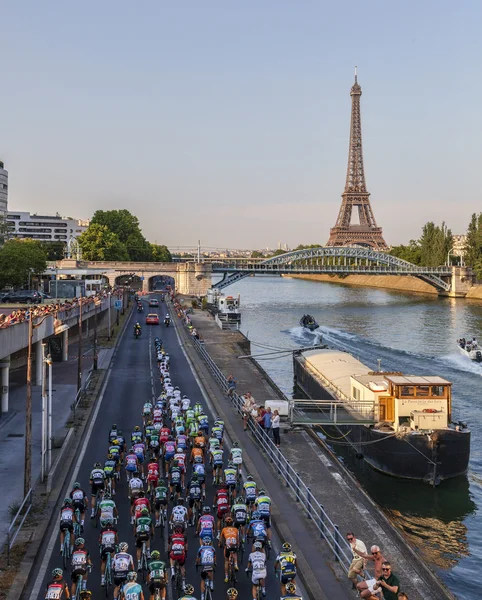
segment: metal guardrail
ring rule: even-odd
[[[92,375],[92,370],[90,370],[85,381],[80,389],[78,390],[73,403],[71,405],[72,419],[75,420],[76,410],[78,406],[84,397],[85,393],[88,388]]]
[[[339,562],[343,569],[347,572],[352,559],[351,550],[343,535],[340,534],[338,526],[334,523],[326,512],[324,508],[289,462],[264,430],[251,420],[247,423],[257,443],[276,467],[279,476],[285,481],[285,485],[291,489],[297,501],[302,507],[308,518],[313,521],[321,536],[333,552],[335,561]],[[224,392],[228,392],[228,381],[206,350],[203,342],[192,337],[194,346],[203,359]],[[241,416],[244,400],[234,391],[231,397],[236,410]]]
[[[10,565],[10,552],[21,529],[26,519],[32,508],[33,487],[32,489],[31,487],[21,504],[8,529],[6,547],[7,555],[7,565]],[[19,523],[16,525],[17,520],[22,517]]]

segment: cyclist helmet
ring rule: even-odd
[[[180,524],[176,524],[174,527],[174,532],[177,533],[183,533],[183,526]]]
[[[108,461],[109,460],[112,460],[113,458],[113,456],[110,452],[107,456]]]
[[[180,389],[179,386],[174,386],[176,387],[173,389],[178,390]]]
[[[248,474],[247,479],[249,481],[253,481],[254,479],[252,475],[250,474]]]
[[[137,572],[133,571],[132,571],[127,574],[127,579],[130,581],[136,581],[137,579]]]
[[[179,497],[177,501],[178,506],[179,505],[183,505],[184,503],[184,499],[183,497]]]
[[[263,489],[262,488],[259,492],[260,497],[261,496],[265,494],[265,490]]]
[[[236,448],[240,446],[239,445],[237,441],[234,441],[232,445],[232,446]]]
[[[113,519],[109,517],[109,518],[104,519],[104,527],[109,527],[113,526]]]
[[[294,582],[291,581],[287,583],[285,587],[287,592],[291,594],[296,592],[296,586]]]
[[[111,498],[111,492],[110,494],[109,490],[105,490],[104,495],[104,500],[110,500]]]
[[[168,441],[173,441],[174,439],[172,435],[169,435],[168,437]]]
[[[81,546],[85,544],[85,542],[84,538],[80,537],[75,540],[75,545],[77,546]]]
[[[292,548],[291,544],[286,542],[284,544],[283,542],[282,548],[283,552],[291,552]]]
[[[176,450],[177,453],[183,453],[183,452],[182,448],[178,447]]]
[[[121,542],[119,545],[119,551],[122,552],[126,553],[128,550],[128,544],[125,542]]]
[[[227,590],[227,594],[228,600],[235,600],[238,596],[238,592],[235,588],[231,588]]]
[[[140,427],[136,425],[134,429],[135,432],[139,432],[140,431]]]
[[[145,494],[144,490],[141,490],[139,493],[139,497],[142,498],[146,497],[145,496]]]
[[[211,538],[206,536],[202,538],[202,541],[204,545],[211,545],[212,543],[212,542]]]
[[[206,514],[210,514],[211,512],[211,507],[209,506],[204,506],[203,509],[203,513]]]
[[[118,439],[114,439],[112,442],[113,447],[114,446],[118,446],[119,445],[119,441]]]
[[[195,482],[199,481],[198,480],[198,475],[197,473],[193,473],[192,477],[192,481]]]
[[[73,485],[73,489],[80,489],[80,487],[81,487],[79,482],[75,482]]]
[[[179,465],[178,461],[176,460],[174,460],[173,463],[173,467],[178,467]]]
[[[129,453],[134,453],[134,449],[132,448],[130,448],[129,451]]]
[[[154,560],[159,560],[160,558],[160,552],[157,550],[153,550],[151,553],[151,559]]]
[[[229,460],[227,467],[227,468],[232,469],[234,468],[234,463],[233,463],[230,461]]]
[[[260,550],[263,548],[263,544],[259,541],[256,541],[253,545],[253,547],[254,549],[259,551]]]
[[[80,593],[80,597],[83,599],[87,599],[91,598],[92,594],[92,592],[88,590],[82,590]]]
[[[259,511],[253,511],[252,515],[252,519],[256,520],[261,518],[260,517],[261,515]]]
[[[194,457],[194,461],[195,463],[199,463],[199,464],[203,462],[203,460],[202,456],[198,455]]]
[[[190,584],[185,584],[184,589],[184,593],[188,595],[192,595],[194,592],[194,587]]]
[[[64,501],[64,506],[71,506],[72,504],[72,500],[69,498],[65,498]]]
[[[233,520],[232,517],[228,516],[225,519],[225,524],[229,526],[233,524]]]
[[[116,432],[117,428],[117,424],[113,424],[112,426],[112,430],[115,430]]]
[[[149,514],[149,510],[147,508],[143,508],[141,511],[141,515],[144,516],[148,516]]]
[[[182,397],[183,399],[187,399],[187,395],[184,394]]]
[[[101,463],[97,462],[94,464],[94,468],[97,469],[101,468]]]
[[[52,572],[52,576],[54,579],[61,578],[63,574],[63,573],[62,569],[58,568],[54,568]]]

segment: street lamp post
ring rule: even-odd
[[[82,303],[83,299],[80,295],[79,302],[79,308],[78,327],[79,331],[78,350],[78,359],[77,380],[77,391],[78,393],[82,386]]]
[[[94,353],[93,360],[93,370],[97,370],[98,368],[97,342],[97,303],[95,298],[94,301],[94,338],[93,343],[94,341],[93,355]]]
[[[51,466],[52,444],[52,361],[50,353],[47,357],[48,371],[48,415],[47,438],[47,449],[48,453],[47,464],[47,474],[50,470]]]
[[[44,481],[46,472],[46,466],[47,444],[46,442],[47,434],[47,363],[45,351],[46,351],[46,345],[43,341],[42,346],[42,401],[41,438],[41,481]]]
[[[111,336],[111,293],[109,290],[108,295],[108,339],[110,342]]]

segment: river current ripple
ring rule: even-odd
[[[456,338],[474,336],[482,341],[482,303],[387,290],[351,287],[334,284],[275,277],[253,277],[242,280],[224,292],[233,295],[241,294],[242,330],[252,342],[252,354],[263,354],[271,351],[261,346],[285,349],[311,345],[319,341],[319,336],[303,330],[299,325],[299,318],[306,313],[312,314],[320,325],[323,342],[333,347],[349,351],[367,365],[375,369],[380,358],[383,370],[398,370],[408,374],[440,375],[453,382],[453,419],[467,422],[472,432],[471,456],[468,476],[445,482],[435,490],[422,484],[397,480],[375,472],[345,449],[332,447],[359,480],[366,490],[403,532],[410,542],[437,571],[450,590],[463,600],[475,600],[481,596],[478,576],[482,554],[482,521],[477,518],[482,502],[482,412],[481,408],[482,367],[471,363],[457,351]],[[286,394],[291,397],[293,390],[291,355],[274,358],[259,356],[259,362]],[[363,540],[369,545],[381,540]]]

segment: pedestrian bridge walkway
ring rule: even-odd
[[[315,400],[304,400],[296,399],[290,401],[289,418],[291,426],[302,425],[306,426],[313,425],[371,425],[378,422],[378,412],[375,408],[373,402],[353,401],[349,403],[343,403],[339,401]]]

